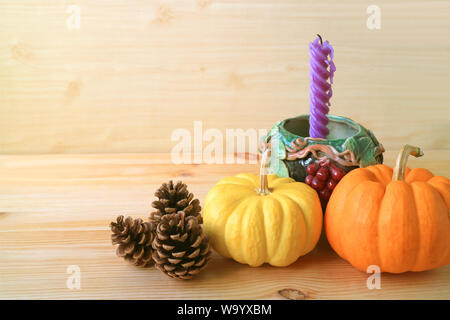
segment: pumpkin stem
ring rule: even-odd
[[[260,168],[259,183],[259,189],[258,191],[260,195],[266,195],[270,194],[268,186],[267,170],[268,166],[268,156],[270,152],[270,148],[268,148],[263,152],[262,156]]]
[[[399,154],[397,158],[392,178],[393,181],[403,181],[405,177],[405,173],[406,165],[409,155],[411,155],[415,157],[419,157],[424,155],[423,151],[418,147],[413,146],[409,145],[404,145]]]

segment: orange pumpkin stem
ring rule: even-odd
[[[399,154],[397,158],[392,178],[393,181],[403,181],[405,178],[405,173],[406,165],[409,155],[411,155],[415,157],[420,157],[424,154],[422,150],[418,147],[413,146],[409,145],[404,145]]]
[[[270,194],[268,186],[267,170],[268,168],[268,157],[270,152],[270,148],[268,148],[263,152],[262,156],[260,168],[259,182],[259,186],[258,193],[261,195],[266,195]]]

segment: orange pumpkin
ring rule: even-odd
[[[405,166],[409,155],[419,156],[424,155],[419,148],[405,145],[399,155],[394,170],[385,165],[376,165],[353,170],[343,178],[334,191],[327,206],[325,218],[325,229],[329,243],[339,256],[351,263],[357,269],[366,272],[368,265],[378,265],[382,272],[399,273],[410,271],[421,271],[433,269],[450,263],[450,180],[441,176],[434,176],[428,169],[418,168],[410,170]]]

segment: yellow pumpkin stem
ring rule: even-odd
[[[403,181],[405,178],[405,173],[406,165],[409,155],[411,155],[415,157],[419,157],[424,155],[423,151],[418,147],[413,146],[409,145],[404,145],[399,154],[397,158],[392,178],[393,181]]]
[[[260,168],[259,183],[259,189],[258,191],[260,195],[266,195],[270,194],[268,186],[267,170],[268,166],[268,156],[270,152],[270,148],[268,148],[263,152],[262,156]]]

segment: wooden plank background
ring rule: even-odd
[[[372,129],[387,149],[397,150],[404,143],[417,144],[425,150],[450,148],[449,122],[450,26],[450,1],[352,0],[335,1],[263,0],[175,0],[171,1],[127,0],[77,0],[67,1],[45,0],[1,0],[0,5],[0,154],[46,153],[169,152],[173,146],[171,134],[175,128],[192,129],[193,120],[202,120],[204,128],[218,128],[224,132],[226,128],[269,128],[278,120],[308,112],[309,59],[308,44],[319,32],[334,45],[336,69],[332,113],[350,117]],[[381,30],[369,30],[366,26],[367,6],[377,4],[381,10]],[[68,5],[78,5],[81,10],[80,30],[69,30],[65,24],[70,15],[66,10]]]

